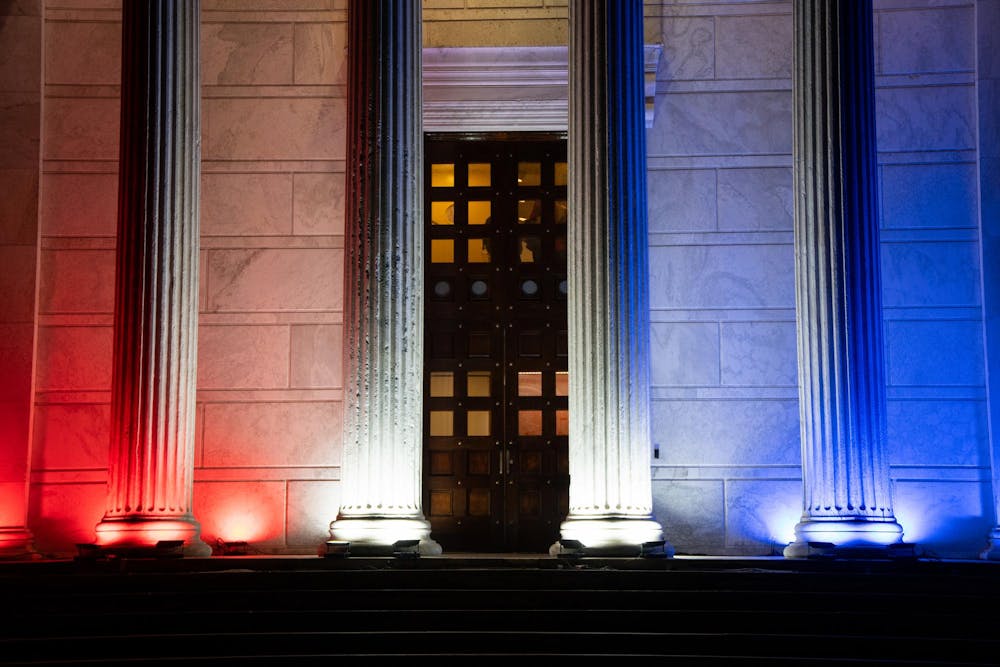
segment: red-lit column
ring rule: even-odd
[[[878,233],[872,0],[796,0],[794,7],[795,41],[794,103],[795,263],[803,490],[803,516],[795,529],[796,539],[784,552],[787,557],[807,557],[818,542],[842,548],[880,549],[899,542],[903,533],[893,514],[888,463],[885,451],[886,430],[879,238]]]
[[[112,405],[108,495],[105,517],[97,527],[98,544],[109,549],[149,550],[162,540],[183,540],[188,555],[210,555],[210,550],[199,538],[199,526],[192,513],[193,444],[196,370],[200,149],[199,0],[140,0],[123,2],[123,28],[119,189]]]
[[[652,516],[650,423],[649,418],[649,339],[643,12],[642,0],[574,0],[570,5],[569,86],[569,179],[568,275],[570,513],[560,527],[561,541],[550,550],[557,554],[569,539],[581,543],[586,553],[594,555],[638,555],[643,544],[663,540],[661,525]]]
[[[430,527],[421,510],[423,293],[423,157],[421,63],[421,0],[352,0],[349,6],[349,52],[347,186],[344,317],[345,341],[343,487],[339,517],[330,525],[334,539],[350,541],[352,553],[391,553],[395,541],[418,540],[421,554],[438,554],[442,548],[430,538]]]

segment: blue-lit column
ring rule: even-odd
[[[442,548],[430,538],[430,526],[421,511],[423,291],[423,173],[421,0],[352,0],[349,6],[349,56],[347,170],[347,208],[345,218],[345,268],[344,321],[345,336],[343,488],[338,519],[330,525],[333,538],[350,542],[352,553],[391,554],[395,541],[418,540],[421,554],[440,554]]]
[[[810,553],[809,543],[828,543],[840,548],[880,548],[901,541],[902,530],[893,515],[888,464],[885,452],[886,429],[875,134],[872,0],[796,0],[794,7],[795,50],[794,107],[795,261],[803,490],[803,517],[795,529],[796,540],[785,549],[785,557],[804,557]]]
[[[570,514],[561,526],[561,541],[578,540],[589,554],[637,555],[643,543],[663,540],[662,529],[652,516],[649,403],[649,354],[646,165],[644,110],[643,3],[639,0],[575,0],[570,3],[569,90],[569,305],[569,420]]]
[[[997,47],[997,37],[1000,33],[1000,3],[982,1],[976,2],[977,50],[977,73],[979,154],[978,159],[980,207],[980,244],[982,273],[984,334],[987,368],[987,400],[995,514],[994,525],[982,557],[992,560],[1000,560],[1000,51]]]

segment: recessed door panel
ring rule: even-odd
[[[566,309],[566,141],[551,136],[472,140],[430,137],[426,143],[425,220],[426,246],[424,451],[424,505],[434,536],[446,550],[544,552],[558,537],[558,527],[568,508]]]

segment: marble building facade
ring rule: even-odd
[[[796,335],[792,157],[793,8],[789,2],[663,2],[645,2],[645,43],[660,46],[647,137],[651,454],[654,513],[680,553],[777,554],[791,540],[802,502]],[[343,0],[203,0],[201,19],[201,222],[194,507],[204,539],[246,539],[265,552],[311,552],[323,538],[340,502],[342,453],[347,10]],[[977,556],[997,522],[993,451],[997,446],[997,376],[986,369],[997,362],[997,152],[997,10],[990,0],[879,0],[874,11],[876,107],[889,469],[896,516],[908,540],[940,556]],[[39,552],[58,554],[93,538],[106,498],[111,391],[122,13],[115,0],[53,0],[8,3],[0,27],[0,88],[4,186],[2,256],[5,404],[4,497],[5,524],[29,529]],[[449,49],[485,47],[528,54],[567,44],[567,7],[557,0],[424,0],[424,62],[448,63]],[[557,73],[521,101],[542,106],[566,93]],[[426,87],[426,110],[448,95]]]

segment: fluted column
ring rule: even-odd
[[[421,0],[352,0],[349,6],[349,54],[347,184],[344,311],[345,342],[343,486],[339,516],[330,526],[334,538],[351,542],[352,553],[387,553],[398,540],[419,540],[422,554],[441,553],[440,546],[429,537],[430,526],[421,511],[423,292],[423,153],[421,67]]]
[[[561,540],[578,540],[590,554],[638,554],[642,543],[662,540],[662,529],[652,516],[649,404],[649,353],[646,170],[644,106],[643,6],[641,0],[573,0],[570,5],[569,90],[569,321],[569,422],[570,514],[561,526]]]
[[[187,554],[209,556],[210,550],[200,540],[192,506],[198,288],[200,139],[199,0],[139,0],[123,2],[123,26],[119,190],[110,461],[106,514],[97,528],[98,543],[107,548],[148,549],[161,540],[184,540]]]
[[[886,429],[875,133],[872,5],[870,0],[796,0],[794,7],[795,41],[794,108],[795,260],[802,465],[804,492],[802,521],[795,528],[796,540],[784,550],[788,558],[808,555],[810,542],[831,543],[838,547],[877,547],[900,542],[902,531],[893,514],[885,446]]]

